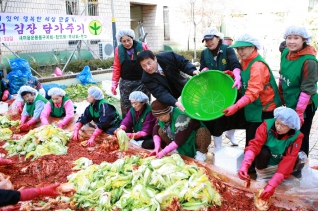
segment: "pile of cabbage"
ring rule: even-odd
[[[56,127],[52,125],[44,125],[42,126],[31,130],[19,140],[8,140],[3,146],[8,152],[8,156],[21,155],[25,155],[26,159],[33,156],[33,160],[41,156],[47,155],[51,154],[60,155],[66,154],[68,149],[66,145],[70,139],[72,135],[72,133],[63,130]]]
[[[77,172],[70,175],[66,178],[76,187],[76,192],[71,200],[71,204],[85,209],[94,208],[95,211],[110,210],[156,211],[163,210],[197,210],[204,209],[211,206],[221,206],[221,197],[215,189],[205,173],[205,169],[194,164],[186,165],[178,153],[158,160],[154,157],[150,157],[142,159],[138,156],[125,157],[117,160],[113,163],[103,162],[99,165],[93,164],[88,158],[81,158],[75,162],[76,166],[73,169],[82,169]]]
[[[0,128],[18,127],[20,124],[20,120],[11,121],[9,116],[4,116],[0,115]]]

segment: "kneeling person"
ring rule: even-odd
[[[93,146],[95,140],[98,136],[104,132],[112,136],[114,132],[119,126],[121,121],[121,118],[116,109],[113,105],[109,104],[109,102],[104,99],[104,95],[102,91],[97,87],[93,86],[88,89],[88,95],[87,100],[90,104],[85,110],[84,112],[78,120],[75,126],[73,137],[73,140],[78,141],[79,139],[79,131],[82,126],[92,121],[96,122],[97,127],[91,137],[87,142],[87,146]]]
[[[155,150],[150,155],[156,155],[156,157],[161,158],[168,153],[177,150],[180,154],[197,159],[197,160],[204,161],[206,160],[206,154],[208,151],[208,147],[211,142],[211,135],[209,131],[202,122],[194,119],[192,119],[183,112],[177,108],[166,105],[162,103],[156,100],[151,104],[153,114],[158,120],[154,127],[153,134],[153,138],[155,146]],[[166,145],[163,149],[159,152],[159,147]],[[161,143],[161,140],[164,140],[164,143]]]

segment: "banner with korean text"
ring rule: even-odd
[[[104,39],[106,38],[107,31],[111,30],[111,21],[110,17],[92,16],[55,15],[35,14],[12,13],[0,13],[0,43],[24,42],[45,41],[79,40]]]

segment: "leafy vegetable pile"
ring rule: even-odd
[[[10,139],[11,135],[12,137],[13,132],[8,128],[0,128],[0,140],[5,140]]]
[[[65,90],[69,98],[74,102],[79,102],[85,100],[87,97],[88,91],[87,93],[88,88],[92,86],[96,86],[100,88],[102,90],[106,100],[107,100],[112,103],[114,102],[118,102],[118,99],[112,97],[106,94],[100,84],[92,84],[84,86],[85,85],[79,84],[75,84],[66,88]]]
[[[10,120],[10,116],[1,116],[0,114],[0,128],[18,127],[20,124],[20,120],[12,121]]]
[[[8,152],[9,156],[20,155],[25,155],[26,158],[33,156],[33,160],[41,156],[52,154],[61,155],[67,153],[67,149],[66,145],[70,139],[72,134],[69,132],[63,130],[51,125],[44,125],[42,126],[31,130],[19,140],[8,140],[3,146]]]
[[[117,160],[113,163],[103,162],[99,165],[94,164],[88,166],[89,162],[85,159],[76,162],[76,170],[81,166],[85,166],[81,170],[68,176],[69,182],[74,184],[77,191],[70,203],[86,209],[93,207],[95,211],[108,210],[147,210],[151,211],[168,210],[197,210],[216,205],[221,206],[221,195],[215,190],[204,169],[194,164],[186,165],[178,153],[173,155],[158,159],[151,157],[142,159],[138,156],[125,157]]]

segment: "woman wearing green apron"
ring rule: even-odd
[[[128,136],[131,140],[130,142],[142,147],[146,149],[154,149],[154,143],[152,139],[152,132],[156,119],[152,114],[151,110],[151,106],[149,104],[149,99],[147,95],[140,91],[134,91],[129,95],[129,99],[131,102],[132,107],[126,115],[124,119],[123,119],[119,128],[126,131]]]
[[[244,159],[238,172],[239,178],[243,180],[249,180],[248,170],[255,158],[256,168],[256,172],[270,168],[273,173],[269,174],[268,182],[260,196],[261,199],[266,200],[272,196],[277,186],[291,175],[292,171],[298,169],[299,165],[295,165],[298,157],[302,153],[299,153],[301,148],[302,138],[305,136],[299,131],[300,127],[300,120],[297,114],[293,109],[285,107],[279,107],[274,110],[274,118],[265,120],[258,128],[254,139],[249,142],[249,144],[245,149]]]
[[[21,86],[18,92],[18,95],[23,99],[25,104],[23,108],[22,115],[21,113],[20,131],[29,131],[31,128],[31,126],[35,125],[40,118],[41,113],[44,108],[45,104],[49,101],[39,94],[37,90],[31,87],[27,86]],[[29,120],[27,118],[31,117]]]
[[[283,102],[286,106],[295,110],[299,116],[302,125],[300,130],[304,135],[304,137],[301,150],[305,152],[308,156],[309,150],[309,136],[313,119],[318,103],[317,86],[316,84],[318,80],[318,65],[316,57],[316,51],[314,47],[309,45],[311,38],[305,27],[300,26],[291,26],[285,31],[284,38],[285,38],[287,47],[283,52],[281,58],[280,78],[279,85],[279,91]]]
[[[88,95],[87,100],[90,104],[85,110],[84,112],[78,120],[75,127],[72,139],[75,141],[79,141],[79,131],[82,126],[92,121],[96,124],[97,127],[91,137],[84,145],[93,146],[96,138],[104,132],[110,135],[113,135],[115,130],[120,126],[121,118],[114,106],[104,99],[104,95],[101,89],[92,85],[88,90]]]
[[[211,141],[211,135],[209,131],[202,122],[194,119],[192,119],[183,112],[177,108],[166,105],[157,100],[155,100],[151,105],[152,109],[152,113],[158,120],[155,125],[153,131],[153,139],[155,147],[154,151],[152,151],[151,155],[156,155],[157,158],[161,158],[165,155],[175,150],[180,154],[190,157],[194,158],[200,161],[205,161],[206,157],[206,153],[208,152],[208,147]],[[164,148],[159,152],[160,147]],[[165,142],[161,142],[162,139]]]
[[[51,98],[48,103],[47,102],[40,116],[42,124],[45,125],[49,124],[49,116],[59,118],[63,117],[63,119],[58,123],[58,127],[62,129],[67,125],[68,125],[73,118],[74,116],[74,106],[72,101],[66,96],[66,92],[60,88],[54,87],[55,88],[51,88],[48,92],[48,95],[52,97]]]
[[[238,38],[234,44],[229,47],[236,49],[241,59],[242,70],[241,73],[242,85],[241,90],[243,97],[233,105],[223,111],[227,117],[236,113],[240,109],[244,108],[244,110],[246,121],[246,147],[249,141],[255,137],[255,133],[257,128],[262,122],[265,119],[273,118],[273,110],[282,104],[279,96],[278,89],[275,79],[268,65],[258,52],[257,50],[261,48],[258,40],[248,34],[244,34]]]

